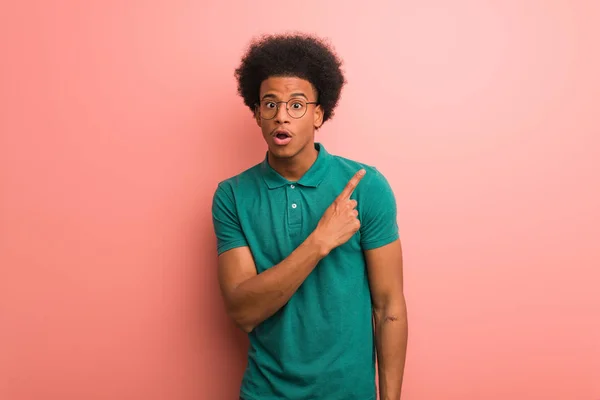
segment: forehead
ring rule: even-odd
[[[290,94],[295,93],[302,93],[308,98],[314,95],[314,90],[312,84],[307,80],[296,77],[270,77],[261,83],[260,90],[260,96],[261,98],[267,94],[275,96],[279,98],[284,98],[289,97]]]

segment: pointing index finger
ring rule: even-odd
[[[351,178],[341,193],[338,199],[345,200],[349,199],[355,189],[360,181],[364,176],[366,172],[365,169],[361,169]]]

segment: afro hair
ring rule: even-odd
[[[254,113],[255,107],[259,100],[259,94],[261,83],[269,77],[279,76],[296,77],[309,81],[316,90],[318,103],[323,109],[323,123],[331,118],[338,103],[342,88],[346,81],[341,69],[342,62],[337,56],[334,50],[321,39],[307,34],[283,34],[262,36],[252,41],[247,52],[242,58],[240,66],[234,71],[238,84],[238,92],[246,104]]]

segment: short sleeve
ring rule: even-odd
[[[212,209],[212,215],[214,231],[217,239],[217,253],[219,254],[236,247],[242,247],[247,245],[247,241],[240,224],[234,200],[233,193],[230,186],[223,184],[219,184],[213,196]]]
[[[394,193],[387,179],[377,170],[374,168],[366,173],[373,175],[366,183],[362,197],[359,201],[361,205],[361,226],[360,230],[361,238],[361,245],[364,250],[368,250],[383,246],[390,243],[399,238],[399,231],[397,221],[397,206]]]

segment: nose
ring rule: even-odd
[[[290,117],[287,111],[287,104],[282,102],[283,103],[279,103],[279,106],[275,117],[275,121],[278,123],[282,124],[288,122]]]

